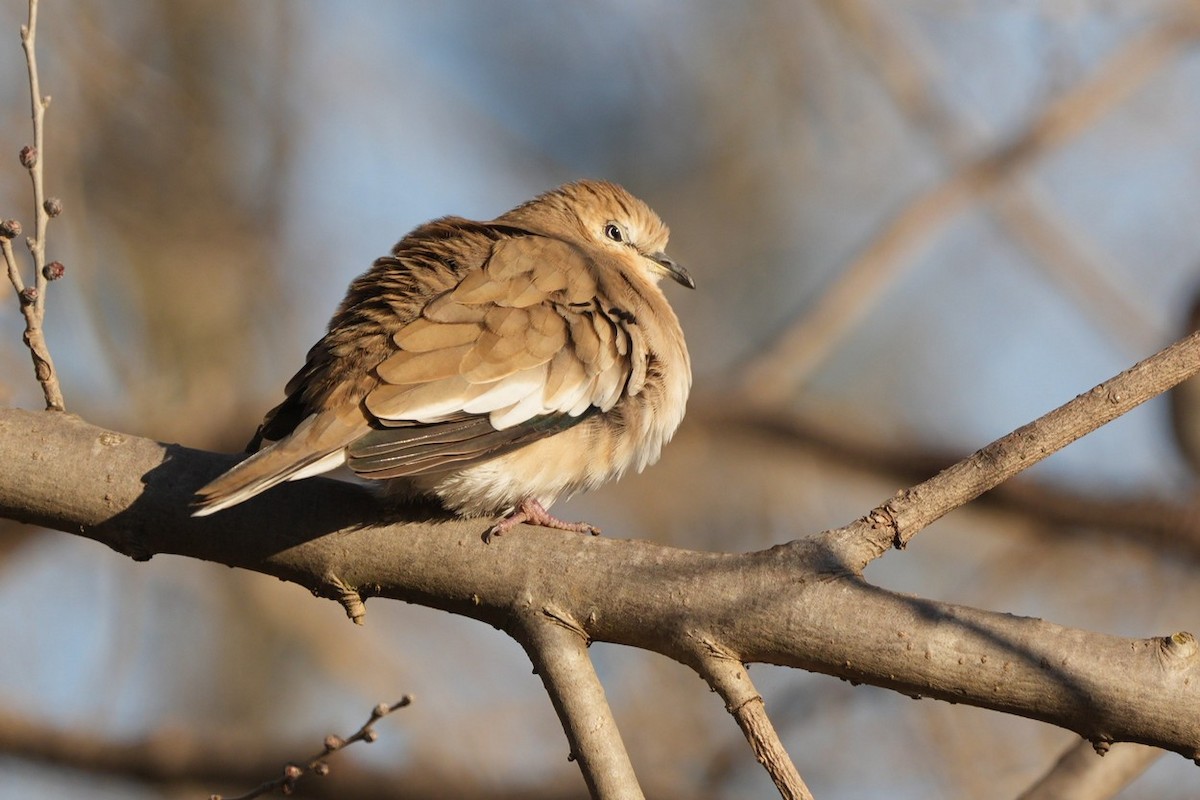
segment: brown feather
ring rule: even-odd
[[[665,273],[691,286],[691,279],[663,256],[668,230],[648,207],[612,183],[582,181],[549,192],[487,223],[446,216],[415,229],[352,284],[325,333],[287,386],[287,399],[268,413],[250,445],[260,451],[199,491],[196,514],[206,514],[237,503],[282,482],[346,463],[365,478],[401,478],[462,514],[495,514],[533,500],[548,505],[559,495],[594,486],[654,460],[679,423],[690,384],[690,366],[679,325],[657,283]],[[616,223],[629,239],[614,241],[606,231]]]

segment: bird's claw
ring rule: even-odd
[[[601,528],[585,522],[567,522],[551,515],[537,499],[528,499],[521,502],[511,513],[488,529],[483,535],[483,542],[490,544],[493,537],[501,536],[517,525],[521,523],[596,536],[601,533]]]

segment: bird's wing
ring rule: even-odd
[[[376,367],[379,383],[367,396],[364,404],[379,428],[349,444],[347,466],[364,477],[387,478],[460,468],[569,428],[591,414],[611,410],[633,381],[644,380],[646,355],[640,349],[640,335],[630,316],[603,299],[584,252],[560,240],[538,236],[522,236],[497,240],[484,268],[469,273],[456,287],[428,303],[419,317],[393,333],[397,351]]]

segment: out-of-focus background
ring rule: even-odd
[[[687,333],[697,377],[690,416],[658,468],[557,508],[614,534],[704,549],[753,550],[851,520],[903,486],[1082,392],[1181,335],[1200,276],[1200,19],[1194,2],[868,0],[431,3],[46,0],[38,40],[47,112],[46,187],[67,209],[50,227],[49,254],[68,268],[48,296],[48,336],[71,412],[122,431],[203,448],[239,450],[316,339],[347,284],[415,224],[448,213],[486,219],[562,181],[587,176],[614,179],[648,201],[673,228],[671,253],[695,274],[697,291],[665,287]],[[585,793],[550,705],[519,647],[491,628],[424,609],[375,600],[362,630],[297,586],[170,556],[138,565],[87,540],[0,523],[0,798],[177,798],[248,789],[272,773],[221,780],[228,750],[265,770],[318,749],[325,733],[353,731],[375,703],[411,691],[418,702],[379,724],[380,741],[342,753],[325,785],[302,786],[297,796],[572,797]],[[1190,503],[1194,481],[1172,431],[1168,402],[1159,399],[1053,457],[1029,476],[1059,512],[1020,499],[961,510],[872,567],[868,578],[886,587],[1133,637],[1200,629],[1198,553],[1155,515]],[[798,768],[819,798],[1008,798],[1026,786],[1077,738],[1050,726],[761,665],[752,671]],[[686,668],[652,655],[598,644],[593,650],[639,773],[652,797],[767,797],[774,791],[717,699]],[[29,141],[27,84],[18,35],[23,3],[0,9],[0,215],[32,223],[27,179],[15,155]],[[40,407],[14,298],[0,304],[0,403]],[[192,780],[144,781],[133,768],[79,769],[88,747],[104,744],[164,758],[207,752]],[[1120,795],[1124,799],[1196,797],[1200,771],[1169,755]]]

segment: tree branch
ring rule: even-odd
[[[21,159],[26,162],[31,181],[34,203],[35,231],[28,244],[33,257],[38,291],[44,290],[44,277],[41,272],[45,264],[45,237],[48,218],[44,206],[45,199],[43,174],[44,168],[44,116],[51,99],[41,94],[36,54],[36,39],[38,12],[38,0],[28,0],[28,22],[21,30],[21,39],[25,57],[29,82],[33,139],[32,152]],[[40,312],[44,307],[44,300],[39,296],[38,306]]]
[[[22,339],[30,352],[37,379],[42,388],[47,409],[62,411],[65,405],[55,368],[45,338],[43,327],[47,282],[62,276],[62,265],[56,262],[48,267],[45,261],[46,229],[50,216],[61,212],[61,203],[45,199],[43,178],[44,150],[44,115],[51,97],[41,95],[36,56],[36,39],[38,0],[28,0],[28,23],[21,27],[21,36],[29,79],[33,136],[33,145],[24,147],[20,153],[20,159],[30,176],[34,201],[35,233],[26,240],[35,271],[34,286],[24,286],[9,240],[20,234],[21,226],[16,220],[6,220],[0,224],[0,238],[9,278],[17,295],[20,308],[27,324]]]
[[[784,800],[815,800],[782,744],[774,727],[766,713],[763,700],[756,690],[744,665],[734,658],[720,652],[713,642],[705,642],[701,645],[709,652],[700,657],[695,667],[725,702],[726,709],[736,720],[759,762],[767,771]]]
[[[65,728],[0,710],[0,754],[57,769],[65,768],[164,786],[242,786],[253,784],[288,761],[296,751],[312,745],[295,741],[282,745],[237,731],[224,731],[219,735],[199,739],[177,728],[155,732],[140,738],[123,740],[105,732],[85,730],[78,725]],[[462,770],[449,773],[427,764],[370,768],[350,761],[339,765],[329,781],[308,781],[303,788],[304,798],[336,800],[376,800],[402,792],[406,800],[440,800],[448,796],[494,800],[570,800],[579,794],[559,786],[531,784],[505,789],[490,782],[479,783]]]
[[[283,487],[212,518],[188,517],[190,494],[235,459],[106,431],[69,415],[0,410],[0,515],[91,538],[139,560],[167,552],[243,567],[296,582],[323,597],[337,600],[348,585],[365,598],[383,596],[458,613],[509,631],[533,598],[584,628],[589,639],[636,646],[693,664],[696,640],[707,637],[738,660],[797,667],[896,690],[1013,713],[1068,728],[1093,741],[1134,741],[1200,757],[1200,718],[1178,712],[1200,703],[1200,656],[1190,633],[1136,640],[1062,627],[1051,623],[896,594],[864,582],[844,554],[848,540],[861,533],[861,524],[754,553],[727,554],[687,551],[639,541],[573,536],[524,526],[492,546],[481,542],[488,521],[445,519],[424,511],[386,509],[360,488],[319,477]]]
[[[510,632],[525,648],[553,703],[571,747],[570,758],[577,763],[593,797],[600,799],[635,799],[644,797],[605,695],[587,651],[588,640],[583,630],[565,614],[549,608],[531,610],[518,616]]]
[[[1093,389],[994,442],[922,483],[902,491],[886,503],[876,508],[861,521],[867,540],[873,544],[874,552],[863,551],[860,569],[887,550],[890,542],[901,548],[917,533],[936,520],[1110,421],[1200,372],[1200,336],[1199,332],[1184,338]]]
[[[394,704],[383,703],[376,706],[372,711],[368,720],[353,734],[346,738],[330,735],[325,738],[322,751],[301,763],[289,762],[285,765],[280,776],[272,780],[266,781],[251,791],[234,798],[225,798],[218,794],[212,795],[210,800],[251,800],[279,790],[286,795],[291,795],[297,782],[307,774],[315,774],[323,777],[329,773],[327,757],[359,741],[370,743],[377,739],[374,723],[393,712],[410,704],[412,699],[410,695],[406,695]]]
[[[1093,532],[1108,537],[1115,536],[1142,547],[1200,561],[1200,499],[1191,494],[1179,498],[1151,492],[1098,492],[1053,485],[1031,479],[1013,478],[980,496],[972,508],[988,507],[1021,518],[1060,540],[1064,535],[1085,536]],[[901,485],[921,480],[955,462],[960,454],[866,441],[831,430],[826,426],[782,413],[753,415],[740,409],[736,399],[719,401],[689,411],[689,424],[705,426],[713,436],[745,436],[776,446],[786,445],[825,461]]]

